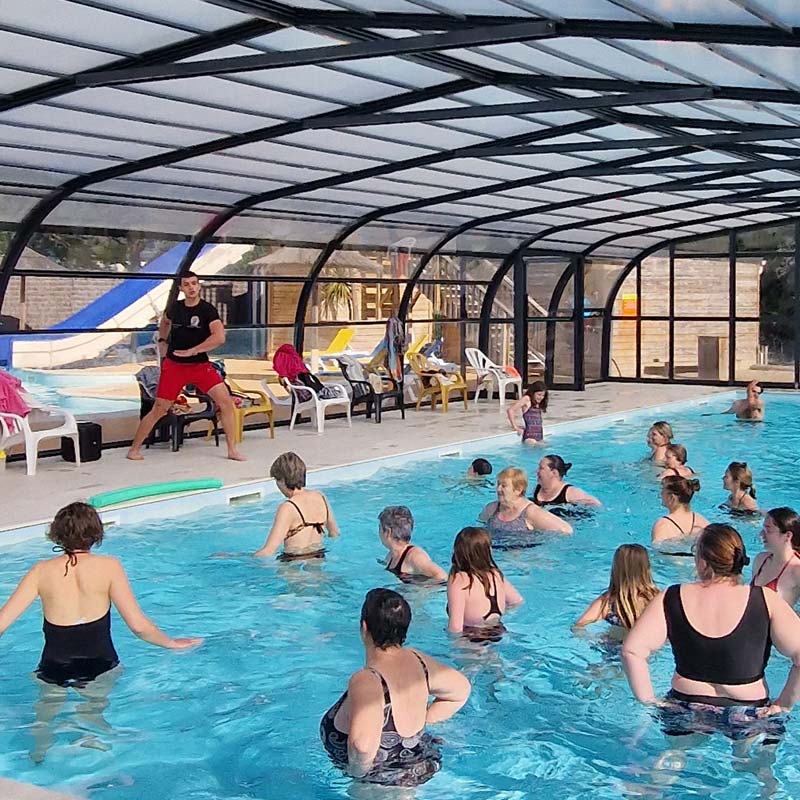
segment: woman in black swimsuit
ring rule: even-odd
[[[184,649],[202,643],[202,638],[172,638],[164,634],[139,608],[122,565],[115,557],[95,555],[89,551],[103,540],[103,525],[95,509],[84,503],[75,502],[58,511],[47,535],[61,555],[37,563],[27,573],[0,612],[0,634],[4,633],[11,625],[37,598],[41,599],[44,619],[43,628],[45,643],[36,675],[43,683],[83,690],[98,677],[119,665],[119,659],[111,638],[111,603],[115,606],[125,622],[134,634],[148,643],[170,649]],[[59,710],[51,704],[47,715],[51,720]],[[39,741],[39,754],[43,759],[46,746]]]
[[[577,487],[565,482],[564,477],[572,466],[571,462],[567,464],[560,455],[551,454],[543,457],[540,462],[536,473],[538,482],[531,499],[538,506],[576,504],[598,507],[602,505],[600,501]]]
[[[433,561],[424,549],[410,543],[414,522],[412,512],[405,506],[386,506],[379,516],[379,535],[381,542],[389,551],[385,563],[387,570],[405,582],[418,578],[430,578],[437,581],[445,581],[447,576],[444,570]]]
[[[441,754],[433,738],[425,732],[425,726],[449,719],[463,706],[470,694],[470,683],[462,674],[427,655],[403,646],[411,619],[411,609],[403,597],[390,589],[374,589],[367,593],[361,612],[361,635],[366,654],[366,667],[351,675],[347,690],[322,718],[320,728],[322,742],[334,765],[358,780],[392,786],[416,786],[426,782],[441,768]],[[428,705],[430,695],[436,699]]]
[[[709,523],[703,516],[692,511],[690,505],[693,496],[700,488],[700,482],[696,479],[689,480],[679,476],[668,476],[662,481],[660,494],[662,505],[668,510],[668,514],[661,517],[654,523],[651,534],[652,543],[661,549],[665,542],[678,539],[678,544],[686,545],[688,539],[694,539]],[[664,552],[670,552],[669,544]]]
[[[339,536],[338,525],[323,493],[306,489],[306,465],[299,456],[291,451],[279,456],[270,467],[270,476],[275,479],[277,488],[288,499],[278,507],[270,532],[264,545],[253,554],[258,557],[272,556],[283,544],[283,552],[278,558],[283,561],[314,559],[324,557],[323,537],[326,529],[329,536],[334,538]]]

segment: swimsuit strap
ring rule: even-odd
[[[661,518],[667,520],[673,524],[683,535],[687,535],[686,533],[677,522],[668,516],[665,515]],[[693,516],[693,523],[692,527],[694,527],[694,513]]]
[[[403,552],[400,557],[395,567],[390,570],[399,576],[402,571],[402,566],[410,550],[414,548],[414,545],[408,545]]]
[[[302,512],[298,505],[291,499],[287,499],[287,503],[291,504],[297,511],[303,524],[303,527],[307,527],[308,525]]]
[[[285,538],[290,538],[307,527],[311,527],[315,529],[320,536],[324,536],[324,522],[319,522],[311,523],[307,522],[299,506],[292,499],[287,499],[287,503],[291,504],[296,510],[300,517],[302,524],[291,529],[287,533]],[[326,510],[328,509],[327,502],[325,500]],[[324,495],[322,495],[324,500]]]
[[[72,551],[60,545],[55,545],[51,548],[53,552],[61,552],[65,554],[67,560],[66,562],[64,576],[68,575],[69,566],[76,567],[77,565],[77,552],[85,553],[89,551]]]
[[[388,685],[381,673],[375,669],[371,667],[366,667],[367,670],[371,672],[379,679],[383,689],[384,702],[384,706],[388,706],[391,705],[391,701],[390,696]]]
[[[421,656],[414,650],[409,648],[411,652],[415,655],[419,662],[423,670],[425,676],[426,684],[429,694],[430,694],[429,674],[427,666]]]

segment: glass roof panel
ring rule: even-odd
[[[703,0],[699,2],[695,0],[637,0],[638,5],[655,13],[664,18],[675,22],[753,25],[764,24],[760,19],[748,13],[735,3],[728,0]]]
[[[168,4],[161,0],[103,0],[103,6],[117,8],[121,11],[133,12],[181,25],[207,30],[212,30],[246,21],[249,16],[209,3],[198,3],[193,0],[169,0]]]
[[[66,75],[83,70],[103,66],[115,57],[79,46],[73,46],[2,30],[0,30],[0,50],[5,65],[42,71],[46,74]]]
[[[604,0],[536,0],[534,6],[554,19],[574,17],[575,18],[594,18],[610,20],[635,21],[641,21],[641,17],[612,2]]]
[[[0,67],[0,94],[8,94],[26,89],[42,83],[45,79],[41,75],[19,69]]]

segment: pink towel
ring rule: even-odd
[[[4,370],[0,369],[0,412],[12,413],[21,416],[26,416],[30,413],[30,409],[20,394],[22,387],[21,381]]]

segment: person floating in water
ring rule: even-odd
[[[582,627],[603,620],[626,631],[630,630],[651,600],[657,595],[659,590],[653,582],[649,557],[646,549],[638,544],[624,544],[617,548],[614,555],[608,589],[594,600],[575,623],[576,627]]]
[[[279,456],[270,467],[270,476],[275,479],[278,489],[288,499],[277,508],[271,530],[264,545],[253,554],[258,557],[273,556],[283,544],[283,552],[278,560],[287,561],[324,558],[323,540],[325,532],[332,538],[339,537],[339,528],[325,496],[320,492],[306,489],[306,465],[298,455],[291,451]]]
[[[549,393],[544,381],[535,381],[528,388],[523,396],[509,407],[507,411],[507,417],[513,429],[520,435],[523,444],[537,444],[544,440],[542,415],[547,411],[549,399]],[[517,425],[516,416],[521,412],[524,428]]]
[[[528,480],[525,471],[509,466],[498,474],[496,491],[498,500],[487,504],[478,516],[492,535],[495,546],[500,543],[504,546],[510,545],[509,536],[522,547],[532,531],[553,531],[570,535],[573,529],[569,523],[527,499]]]
[[[203,643],[203,638],[173,638],[163,633],[141,610],[132,591],[122,564],[115,557],[94,555],[90,550],[103,542],[103,525],[95,509],[87,504],[76,501],[59,510],[49,528],[48,537],[62,554],[35,564],[23,578],[9,599],[0,610],[0,634],[4,633],[38,597],[42,602],[44,646],[36,673],[39,680],[54,687],[72,687],[87,697],[87,702],[99,709],[98,718],[106,706],[110,682],[95,691],[91,685],[96,679],[114,670],[120,662],[111,637],[111,607],[112,603],[135,636],[151,644],[168,649],[186,649]],[[67,695],[63,690],[55,697],[49,696],[37,705],[38,722],[36,751],[31,755],[37,763],[43,759],[52,737],[47,723],[54,718]]]
[[[752,513],[758,512],[758,506],[756,500],[756,491],[754,485],[752,473],[746,462],[730,462],[723,476],[723,488],[729,492],[729,496],[723,505],[733,511]]]
[[[560,455],[551,454],[545,456],[540,460],[537,470],[537,483],[531,499],[535,505],[542,507],[549,505],[581,505],[598,507],[602,505],[600,501],[577,487],[565,482],[564,478],[573,465],[565,462]]]
[[[411,511],[405,506],[390,506],[383,509],[379,516],[379,536],[382,544],[387,548],[388,552],[385,564],[387,570],[402,580],[418,578],[428,578],[442,582],[447,578],[446,572],[433,561],[423,548],[411,544],[414,521]]]
[[[754,380],[746,386],[746,398],[734,401],[730,407],[722,413],[727,414],[734,413],[738,419],[748,421],[764,421],[765,404],[761,396],[763,390],[758,381]]]
[[[428,782],[441,768],[442,757],[438,745],[424,727],[449,719],[466,703],[471,689],[469,681],[458,671],[417,650],[404,646],[412,615],[409,605],[401,595],[389,589],[377,588],[368,592],[361,610],[361,635],[366,657],[366,666],[353,674],[343,695],[324,715],[320,724],[320,735],[325,749],[334,765],[360,781],[395,786],[412,787]]]
[[[649,429],[647,435],[647,444],[651,451],[650,459],[655,464],[661,466],[665,465],[666,450],[667,446],[671,444],[674,434],[671,425],[665,421],[656,421]]]
[[[465,478],[467,482],[478,484],[486,484],[489,475],[491,475],[493,470],[492,465],[486,458],[476,458],[467,469]]]
[[[686,448],[680,444],[669,444],[665,449],[665,454],[664,463],[666,468],[658,477],[659,481],[670,476],[680,476],[688,479],[694,477],[696,474],[694,470],[686,464],[688,456]]]
[[[470,639],[482,641],[499,638],[505,630],[501,619],[507,607],[524,603],[523,598],[501,571],[493,559],[491,547],[491,536],[486,529],[478,527],[465,527],[458,534],[455,540],[448,583],[448,631],[452,633],[463,633]]]

